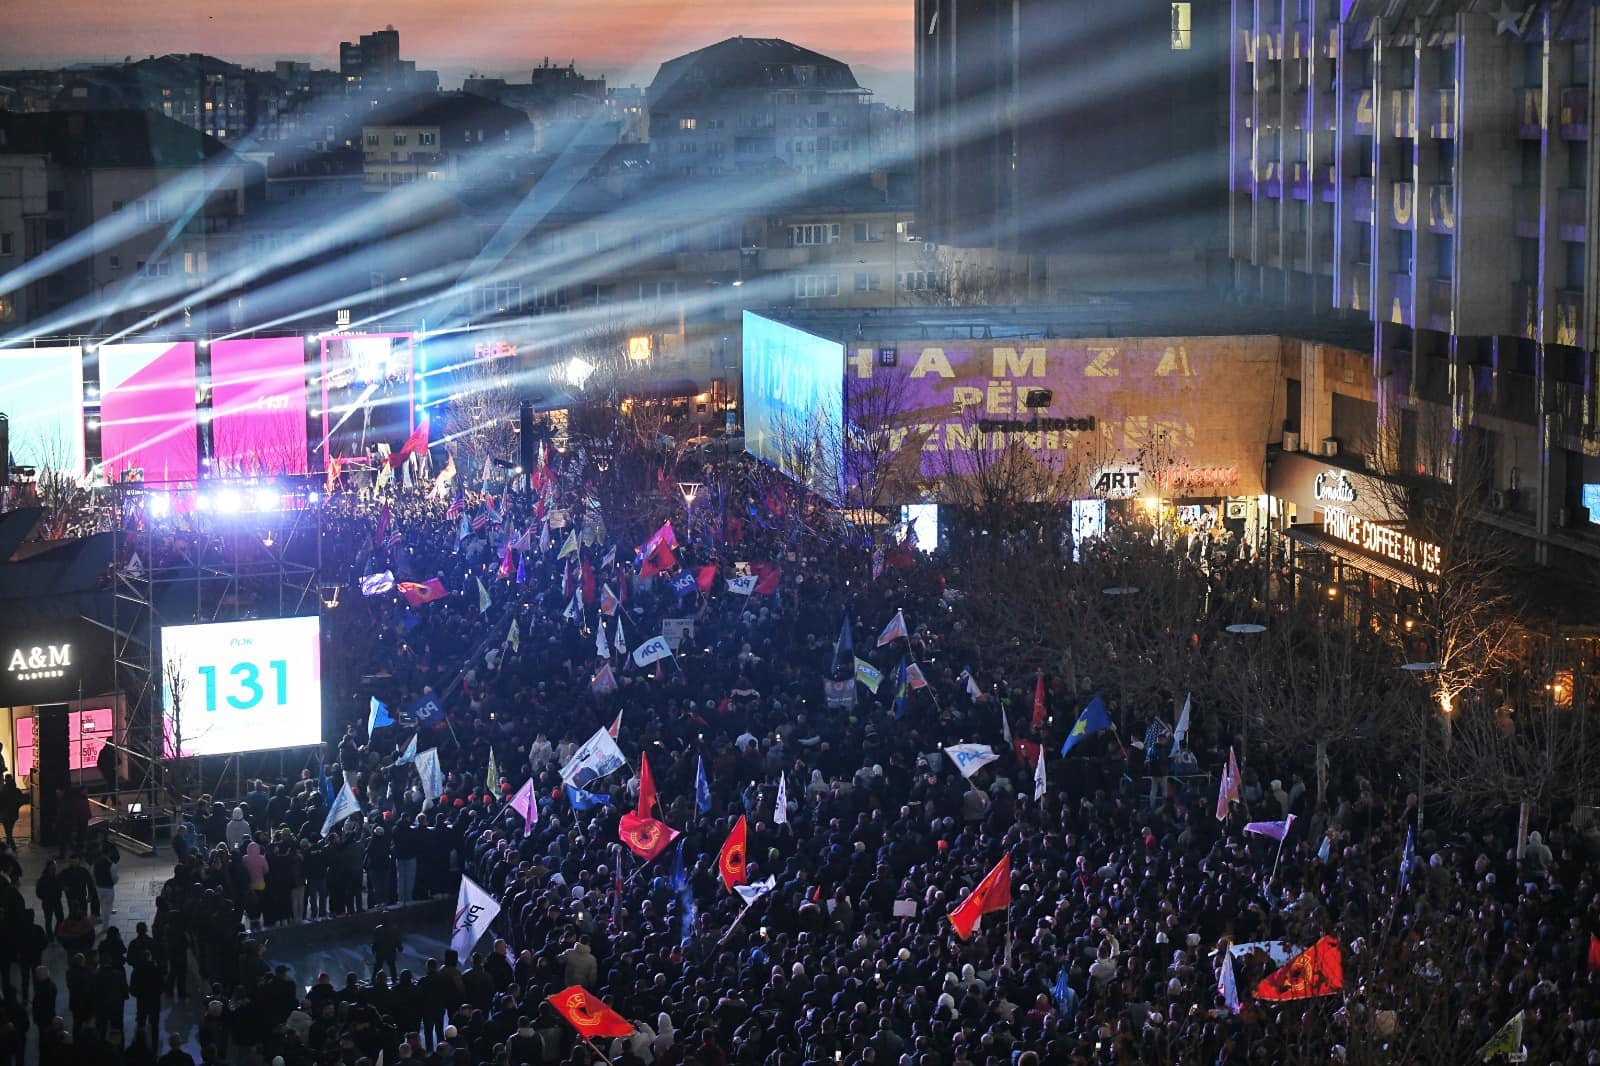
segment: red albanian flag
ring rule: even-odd
[[[389,456],[388,461],[391,468],[398,469],[410,455],[425,456],[429,448],[429,422],[425,415],[418,422],[416,427],[399,449]]]
[[[1037,674],[1032,717],[1032,726],[1036,732],[1042,728],[1047,716],[1047,711],[1044,678],[1041,671]]]
[[[1587,955],[1587,966],[1590,971],[1600,971],[1600,938],[1591,933]]]
[[[622,842],[642,860],[649,861],[660,855],[680,835],[678,831],[653,818],[641,817],[636,812],[629,812],[622,815],[619,825],[619,836]]]
[[[732,892],[736,885],[746,884],[747,824],[745,816],[741,816],[722,846],[719,856],[718,866],[727,889]]]
[[[412,607],[416,607],[447,597],[448,592],[442,582],[436,577],[421,583],[411,582],[397,582],[395,587]]]
[[[1343,989],[1342,960],[1338,941],[1333,936],[1325,936],[1311,947],[1303,951],[1278,970],[1263,979],[1256,990],[1256,999],[1272,1001],[1294,1000],[1338,993]]]
[[[641,763],[639,773],[639,792],[636,813],[639,818],[646,819],[650,817],[657,798],[657,792],[646,754],[641,752]]]
[[[1011,901],[1011,870],[1010,857],[1008,852],[991,871],[954,911],[948,916],[958,936],[963,940],[969,939],[983,914],[1007,908]]]
[[[621,1015],[597,998],[592,996],[580,985],[574,985],[548,997],[547,1000],[576,1031],[583,1039],[606,1038],[625,1038],[634,1035],[634,1026]]]

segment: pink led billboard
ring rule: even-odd
[[[307,408],[304,369],[304,341],[298,337],[219,341],[211,346],[212,417],[214,472],[228,476],[255,476],[304,473],[307,467],[306,430]]]
[[[197,471],[197,422],[195,348],[192,342],[105,345],[99,348],[101,451],[105,479],[119,481],[126,471],[137,471],[144,481],[155,483],[193,482]]]

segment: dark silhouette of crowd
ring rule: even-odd
[[[338,493],[325,503],[322,547],[349,591],[326,619],[338,727],[324,757],[287,780],[254,780],[236,800],[202,797],[169,840],[176,861],[152,923],[124,942],[111,918],[116,860],[103,843],[43,872],[28,902],[16,860],[4,858],[0,1060],[31,1063],[194,1066],[180,1039],[162,1034],[163,1011],[191,994],[206,1003],[197,1036],[203,1064],[505,1066],[609,1060],[621,1064],[906,1064],[1447,1062],[1440,1049],[1479,1047],[1519,1010],[1537,1062],[1600,1063],[1600,1006],[1586,952],[1600,919],[1594,876],[1600,831],[1562,811],[1518,858],[1504,822],[1418,826],[1403,757],[1331,769],[1327,803],[1316,804],[1313,766],[1248,759],[1239,801],[1217,818],[1217,775],[1234,743],[1210,708],[1198,705],[1180,766],[1168,762],[1169,737],[1145,728],[1153,708],[1112,708],[1132,728],[1099,732],[1057,754],[1092,691],[1073,678],[1049,680],[1047,721],[1034,728],[1035,678],[1006,676],[1002,657],[964,616],[958,578],[938,557],[899,556],[875,575],[872,552],[805,534],[807,500],[753,467],[733,466],[723,511],[663,574],[641,579],[634,550],[669,514],[610,529],[577,451],[527,493],[446,492]],[[371,937],[371,970],[342,982],[275,966],[265,935],[271,928],[455,895],[466,874],[502,904],[492,930],[464,958],[447,951],[405,970],[396,910]],[[1346,959],[1343,994],[1278,1005],[1251,994],[1284,957],[1331,934]],[[637,804],[640,756],[648,756],[664,821],[683,835],[649,863],[619,843],[618,818]],[[675,655],[645,668],[614,655],[616,693],[596,693],[596,626],[635,649],[666,619],[693,620]],[[635,1024],[634,1036],[584,1043],[544,997],[580,984]],[[560,773],[578,746],[618,717],[627,768],[570,791]],[[1012,900],[963,941],[946,915],[1009,853]],[[723,885],[718,852],[737,818],[748,820],[747,881],[775,886],[750,906]],[[450,595],[416,607],[394,590],[362,597],[356,582],[386,570],[401,582],[439,578]],[[967,780],[941,749],[956,743],[989,743],[998,757]],[[727,588],[742,564],[779,568],[776,592],[741,596]],[[884,673],[876,694],[860,683],[830,704],[823,680],[852,677],[859,657]],[[417,749],[438,752],[444,783],[435,795],[404,755],[418,733]],[[362,810],[322,833],[331,800],[348,782]],[[1284,843],[1241,832],[1245,821],[1296,817]],[[1235,944],[1274,944],[1233,958],[1237,1005],[1220,988],[1221,961]],[[507,801],[531,777],[540,811],[531,826]],[[1038,801],[1028,742],[1043,746],[1050,783]],[[40,965],[55,944],[70,956],[63,988]],[[927,686],[898,692],[901,656],[919,663]],[[393,710],[398,723],[365,733],[371,697]],[[677,591],[673,578],[714,566],[707,590]],[[875,645],[897,609],[910,623],[906,638]],[[446,711],[430,723],[406,713],[429,695]],[[1198,565],[1188,550],[1173,551],[1173,567]],[[702,766],[710,804],[696,795]]]

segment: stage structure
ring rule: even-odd
[[[235,719],[249,713],[271,729],[275,712],[291,702],[302,710],[312,696],[320,720],[320,650],[318,641],[322,490],[320,477],[202,479],[198,484],[123,483],[112,487],[115,510],[113,640],[118,681],[128,695],[124,746],[131,791],[141,794],[157,842],[169,834],[177,804],[196,798],[205,755],[232,758],[232,775],[213,769],[205,777],[239,776],[239,753],[261,750],[267,745],[243,743],[226,751],[194,741],[197,729],[166,707],[174,687],[185,694],[183,714],[231,713]],[[227,648],[228,661],[187,662],[161,650],[164,629],[183,639],[183,656]],[[247,647],[267,635],[292,630],[289,651],[281,655]],[[278,748],[320,743],[320,721],[313,737],[287,736]],[[214,740],[236,736],[237,720],[218,728]],[[226,623],[238,624],[229,640]]]

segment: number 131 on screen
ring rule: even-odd
[[[230,707],[237,710],[249,710],[258,707],[271,692],[275,706],[282,707],[288,704],[288,673],[286,660],[276,659],[261,665],[248,661],[238,662],[224,671],[218,666],[198,666],[196,671],[204,682],[205,710],[211,712],[217,711],[219,696]]]

